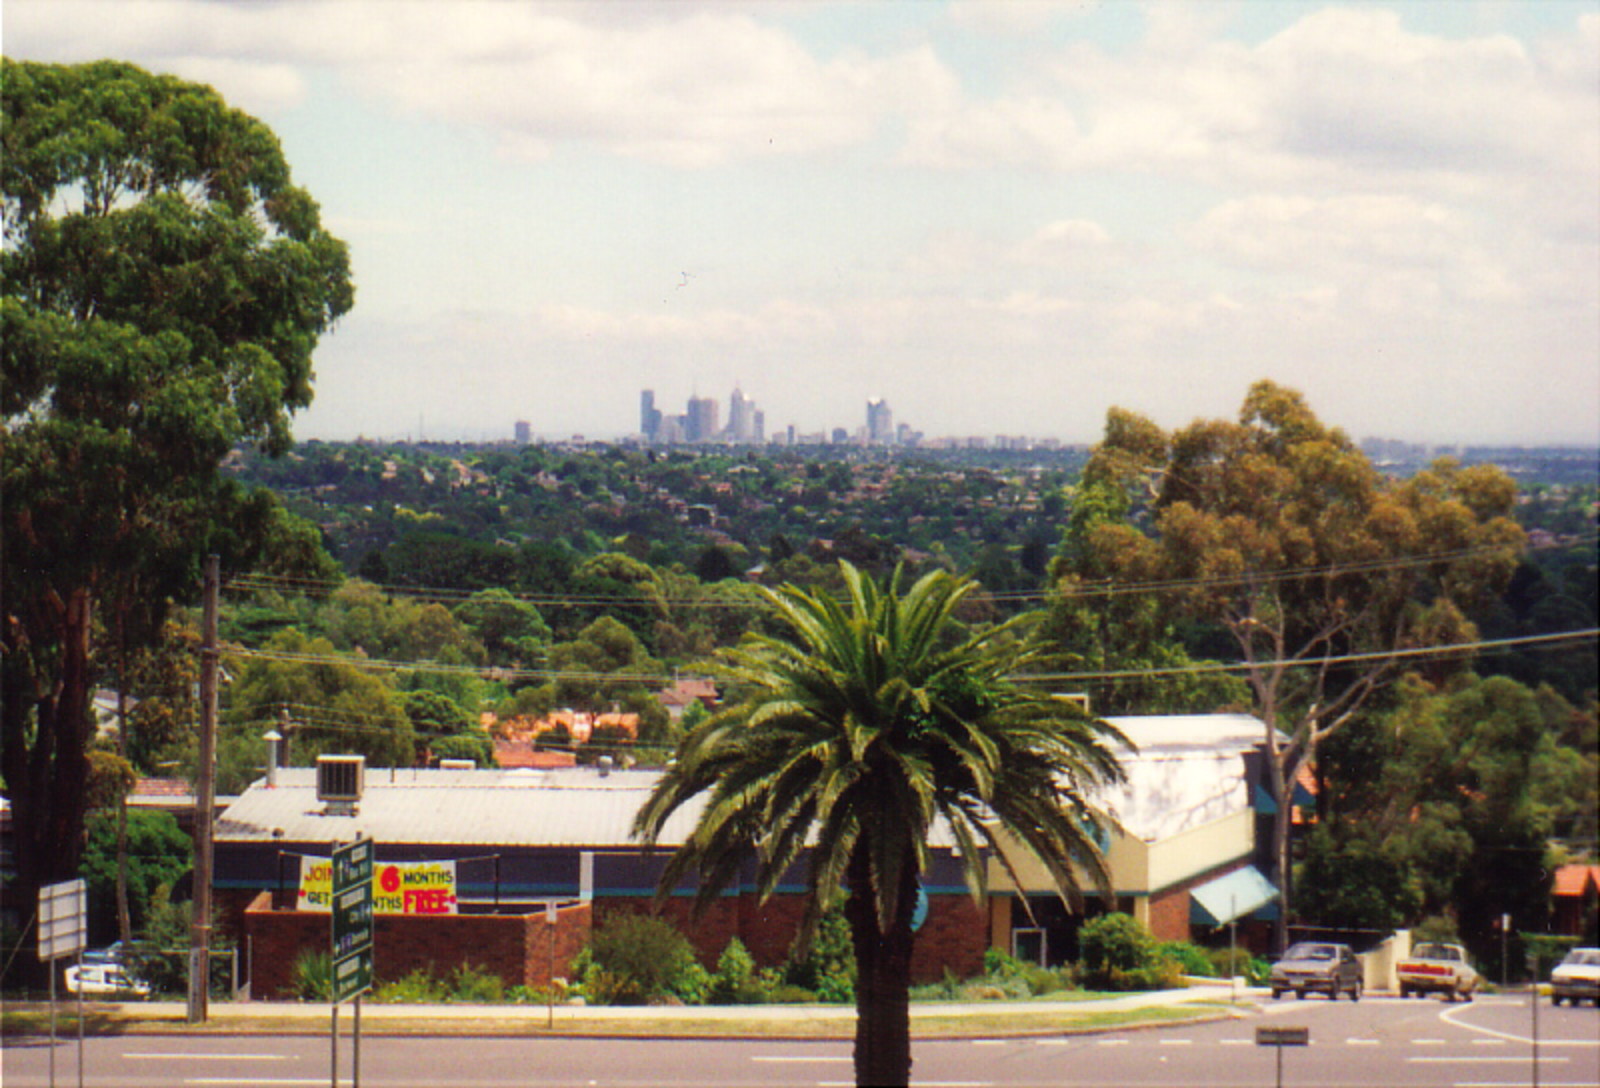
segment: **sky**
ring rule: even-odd
[[[1466,0],[1366,3],[911,0],[847,3],[401,1],[4,0],[5,55],[61,63],[111,57],[208,84],[278,133],[295,176],[352,252],[357,305],[318,346],[315,403],[295,421],[299,438],[509,439],[516,419],[547,440],[636,433],[640,389],[674,412],[693,394],[726,400],[736,385],[764,409],[768,431],[863,426],[867,398],[887,398],[896,419],[930,435],[1022,435],[1094,442],[1115,405],[1175,428],[1198,418],[1235,417],[1251,382],[1265,377],[1303,391],[1319,417],[1351,434],[1433,443],[1595,444],[1600,441],[1600,0]]]

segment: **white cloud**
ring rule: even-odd
[[[854,54],[825,59],[812,55],[792,36],[735,8],[677,5],[634,9],[649,17],[621,18],[615,5],[551,5],[413,0],[223,4],[184,0],[117,7],[119,18],[105,19],[106,5],[68,1],[47,5],[13,1],[18,32],[40,58],[72,59],[111,54],[211,79],[229,95],[250,98],[266,73],[280,79],[279,100],[290,101],[299,88],[282,79],[288,63],[323,66],[364,94],[394,109],[492,133],[509,155],[540,159],[560,143],[578,142],[628,156],[697,168],[748,156],[801,154],[853,145],[870,138],[890,111],[928,108],[955,95],[955,81],[926,46],[877,57]],[[193,59],[202,43],[209,57],[203,69]]]

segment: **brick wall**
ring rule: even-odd
[[[551,976],[551,935],[544,910],[524,915],[460,915],[437,917],[379,915],[374,929],[376,982],[399,979],[416,969],[426,969],[441,978],[464,962],[499,976],[505,986],[544,986]],[[327,914],[272,909],[269,893],[261,893],[245,912],[245,930],[250,946],[251,993],[260,1000],[286,996],[292,993],[294,963],[303,951],[325,951],[329,948],[331,920]],[[554,946],[554,975],[566,977],[571,959],[589,940],[592,913],[588,904],[574,904],[558,909]]]
[[[976,907],[968,896],[939,895],[929,897],[929,913],[916,937],[911,968],[912,984],[923,984],[941,980],[947,968],[962,979],[981,973],[984,953],[988,945],[988,923],[985,912]]]

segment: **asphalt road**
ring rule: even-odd
[[[1254,1045],[1257,1026],[1305,1026],[1312,1045],[1283,1051],[1283,1085],[1301,1088],[1523,1088],[1593,1088],[1600,1083],[1600,1009],[1538,1006],[1538,1080],[1534,1080],[1533,1018],[1526,996],[1510,995],[1461,1004],[1369,997],[1358,1004],[1311,999],[1260,1002],[1246,1018],[1210,1024],[1079,1036],[917,1042],[913,1083],[926,1088],[1125,1086],[1129,1088],[1219,1088],[1277,1084],[1277,1051]],[[828,1042],[693,1040],[394,1038],[369,1037],[363,1041],[361,1084],[367,1088],[658,1088],[758,1086],[824,1088],[853,1082],[848,1043]],[[179,1086],[330,1086],[330,1043],[326,1037],[125,1036],[87,1039],[83,1084],[95,1088],[175,1088]],[[48,1042],[7,1039],[0,1078],[8,1088],[47,1086]],[[79,1083],[75,1039],[56,1047],[56,1083],[64,1087]],[[350,1084],[350,1041],[341,1040],[340,1084]]]

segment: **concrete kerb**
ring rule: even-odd
[[[363,1036],[534,1037],[821,1039],[845,1037],[856,1013],[853,1006],[823,1005],[703,1006],[626,1006],[458,1005],[362,1004]],[[1068,1021],[1099,1013],[1125,1013],[1228,1001],[1227,988],[1205,986],[1062,1002],[914,1003],[911,1007],[913,1037],[920,1039],[1043,1037],[1152,1029],[1173,1022],[1156,1017],[1113,1024],[1057,1024],[996,1030],[992,1021],[1013,1012],[1020,1021],[1059,1016]],[[325,1035],[332,1009],[327,1003],[247,1002],[210,1004],[207,1025],[191,1025],[185,1022],[186,1006],[177,1002],[85,1003],[86,1013],[105,1017],[98,1030],[90,1020],[90,1033],[164,1035],[219,1034]],[[1249,1006],[1240,1003],[1182,1019],[1187,1024],[1250,1016]],[[758,1022],[772,1029],[758,1032],[718,1031],[711,1025],[733,1021]],[[351,1029],[351,1006],[341,1007],[341,1032]],[[1240,989],[1240,1001],[1266,992]],[[918,1021],[938,1021],[942,1026],[918,1028]],[[959,1025],[964,1018],[975,1021],[970,1029]],[[837,1024],[838,1034],[825,1030]]]

